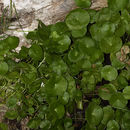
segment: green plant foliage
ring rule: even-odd
[[[8,64],[7,63],[2,61],[1,63],[0,61],[0,75],[3,75],[7,73],[8,71]]]
[[[113,53],[119,51],[121,49],[122,43],[121,39],[118,37],[112,36],[114,37],[107,37],[107,39],[105,39],[101,40],[100,45],[101,50],[105,53]]]
[[[28,118],[29,120],[27,126],[32,130],[101,130],[130,130],[130,104],[129,106],[130,98],[130,63],[130,23],[129,6],[130,0],[108,0],[108,7],[97,11],[90,9],[91,1],[89,0],[75,0],[76,4],[80,7],[73,10],[67,15],[65,21],[46,26],[42,21],[38,20],[38,27],[33,31],[29,32],[25,37],[30,40],[30,48],[22,47],[18,54],[15,50],[19,44],[19,38],[11,35],[0,40],[0,105],[6,105],[7,111],[4,117],[16,122]],[[0,122],[0,129],[4,130],[8,129],[6,125]]]
[[[82,59],[83,57],[83,53],[77,48],[73,48],[69,51],[68,58],[71,62],[76,62]]]
[[[5,39],[5,43],[7,46],[8,47],[10,48],[8,49],[15,49],[19,44],[19,38],[14,36],[10,36]]]
[[[106,125],[110,119],[111,120],[114,119],[114,111],[111,106],[107,106],[103,108],[103,114],[104,112],[103,120],[101,122],[102,124]]]
[[[119,124],[114,120],[112,120],[108,122],[107,126],[107,130],[119,130]]]
[[[86,8],[90,7],[91,3],[91,0],[75,0],[76,5],[82,8]]]
[[[90,124],[94,126],[97,126],[101,121],[103,117],[103,111],[101,107],[96,104],[92,102],[91,102],[86,110],[85,116],[87,117],[85,117],[89,125]]]
[[[110,105],[111,105],[116,108],[125,108],[127,103],[128,103],[126,99],[124,97],[122,93],[115,93],[117,94],[113,94],[110,99],[109,101]]]
[[[108,4],[111,9],[115,10],[119,10],[124,9],[127,5],[129,0],[119,0],[121,1],[115,0],[108,0]]]
[[[3,130],[8,130],[8,126],[6,124],[2,123],[0,123],[0,129]]]
[[[109,65],[106,65],[106,66],[102,68],[101,72],[101,76],[106,80],[111,81],[116,79],[118,75],[117,70],[113,67]]]
[[[35,44],[34,44],[30,47],[29,51],[29,55],[33,60],[37,60],[38,61],[42,59],[43,59],[44,55],[44,54],[41,47]]]
[[[118,58],[118,55],[122,54],[119,52],[115,53],[111,53],[110,57],[113,68],[114,67],[119,70],[119,69],[123,69],[125,67],[125,63],[120,61]]]
[[[65,20],[67,27],[68,25],[68,27],[72,32],[72,36],[76,38],[76,37],[80,37],[84,36],[87,30],[86,27],[88,24],[90,20],[90,17],[88,13],[86,13],[88,12],[82,9],[78,8],[79,9],[76,9],[70,12],[70,13],[66,18],[66,22]]]
[[[6,117],[11,120],[13,120],[17,118],[18,116],[18,112],[13,110],[9,110],[8,112],[7,110],[5,117]]]
[[[105,84],[105,85],[100,87],[98,91],[100,97],[104,100],[109,100],[113,94],[115,94],[117,91],[116,87],[114,85],[110,84]]]
[[[128,129],[130,129],[130,123],[129,125],[130,117],[130,111],[129,111],[124,114],[122,119],[121,120],[121,127],[123,130]]]
[[[126,86],[123,90],[123,94],[126,99],[130,100],[130,86]]]

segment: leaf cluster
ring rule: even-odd
[[[64,22],[60,22],[47,26],[39,20],[38,28],[33,31],[28,33],[26,37],[30,42],[31,46],[30,48],[22,47],[18,54],[15,50],[19,43],[19,38],[14,36],[10,36],[0,41],[0,96],[3,100],[2,104],[7,104],[8,110],[5,115],[5,117],[11,120],[17,119],[19,121],[29,116],[28,128],[36,130],[72,130],[76,129],[87,130],[129,130],[130,128],[129,122],[130,122],[130,63],[130,43],[129,39],[130,33],[130,0],[108,0],[108,7],[104,8],[99,11],[92,10],[88,8],[92,3],[88,0],[75,0],[76,4],[80,7],[71,11],[67,16]],[[5,128],[5,124],[0,124],[0,128]]]

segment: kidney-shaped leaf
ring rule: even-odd
[[[123,90],[123,94],[125,98],[125,99],[130,100],[130,86],[126,86]]]
[[[82,59],[83,57],[83,52],[81,51],[77,48],[73,48],[69,51],[68,55],[68,59],[72,62],[76,62]]]
[[[10,36],[6,38],[5,41],[7,45],[10,49],[15,49],[19,44],[19,38],[14,36]]]
[[[129,130],[130,128],[130,111],[126,112],[125,111],[125,115],[124,113],[122,120],[121,121],[121,126],[122,130]]]
[[[51,48],[55,50],[53,51],[57,53],[62,53],[68,49],[71,42],[70,38],[68,37],[70,36],[63,34],[65,35],[61,34],[63,35],[58,34],[56,31],[53,31],[50,36],[51,40],[48,45],[51,50]]]
[[[111,9],[115,10],[119,10],[124,9],[127,5],[129,0],[108,0],[108,5]]]
[[[122,93],[115,93],[117,94],[113,94],[110,99],[109,102],[112,107],[122,109],[120,108],[125,108],[128,102],[124,97]]]
[[[78,9],[80,8],[76,9],[70,12],[66,18],[66,23],[70,30],[76,30],[79,29],[77,30],[84,28],[82,27],[86,27],[88,25],[90,18],[89,14],[87,13],[88,12],[82,9]]]
[[[121,49],[122,43],[121,39],[119,37],[113,36],[112,37],[108,37],[101,40],[100,43],[100,47],[102,51],[102,52],[107,53],[111,53],[116,52]]]
[[[56,95],[63,95],[67,88],[67,82],[65,78],[64,77],[60,77],[59,79],[59,76],[56,80],[56,81],[54,85],[54,90]]]
[[[105,130],[119,130],[119,124],[114,120],[110,120],[107,125],[107,129]]]
[[[118,74],[117,70],[113,67],[109,65],[106,65],[106,66],[102,68],[101,73],[102,78],[104,78],[106,80],[111,81],[116,79],[118,75]]]
[[[97,126],[101,121],[103,117],[103,111],[101,107],[95,103],[93,102],[92,102],[88,105],[88,108],[87,108],[85,113],[85,117],[88,123],[89,124],[93,126]]]
[[[52,71],[58,74],[61,74],[67,71],[67,66],[65,62],[59,57],[58,56],[56,57],[53,56],[53,60],[51,60],[50,65],[50,69],[51,67]]]
[[[123,69],[125,65],[125,63],[120,61],[118,58],[121,54],[121,52],[117,52],[115,55],[115,53],[111,53],[110,56],[110,58],[112,66],[116,68],[117,69]]]
[[[59,52],[63,52],[67,50],[71,42],[70,38],[66,35],[63,35],[59,40],[57,46],[57,51]]]
[[[43,56],[43,52],[42,48],[38,45],[37,44],[33,44],[29,50],[29,54],[32,59],[37,61],[42,60]]]
[[[17,103],[17,101],[18,101],[16,97],[10,97],[7,101],[7,105],[9,108],[13,108],[16,107]]]
[[[87,36],[84,37],[77,40],[76,41],[77,45],[78,44],[79,49],[83,50],[86,49],[88,49],[92,47],[95,47],[96,43],[95,42],[91,37],[85,37]],[[85,50],[85,51],[86,51],[87,50]]]
[[[113,94],[117,92],[116,87],[114,85],[110,84],[105,84],[105,85],[100,87],[98,91],[99,96],[104,100],[109,100]]]
[[[114,111],[111,106],[107,106],[103,108],[103,113],[104,113],[103,118],[104,119],[100,122],[105,125],[109,122],[108,121],[113,119],[114,117]]]
[[[87,31],[86,27],[81,28],[83,29],[76,30],[72,30],[72,36],[75,38],[83,37],[86,33]]]
[[[60,119],[64,116],[65,110],[63,105],[59,105],[54,109],[57,114],[58,118]]]
[[[18,112],[13,110],[10,110],[6,112],[5,117],[11,120],[13,120],[17,118],[18,114]]]

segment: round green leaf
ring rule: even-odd
[[[57,114],[58,118],[60,119],[64,116],[65,112],[65,109],[63,105],[58,105],[54,110]]]
[[[116,82],[115,85],[117,82],[116,88],[117,86],[118,90],[124,89],[127,85],[128,87],[128,82],[126,78],[120,74],[117,78],[115,82]]]
[[[72,30],[72,35],[75,39],[76,38],[82,37],[86,34],[87,30],[86,28],[81,28],[83,29],[76,30]]]
[[[68,59],[72,62],[76,62],[82,59],[83,58],[83,54],[82,51],[81,51],[77,48],[73,48],[69,51],[68,55]]]
[[[113,67],[115,67],[117,69],[123,69],[125,65],[124,63],[120,61],[117,57],[119,57],[117,56],[122,54],[119,52],[118,53],[114,54],[116,53],[111,53],[110,55],[110,59]]]
[[[70,30],[78,30],[82,29],[82,28],[87,26],[89,22],[90,18],[88,13],[86,13],[88,12],[82,9],[78,8],[79,9],[76,9],[70,12],[66,18],[66,21],[65,21]]]
[[[117,0],[108,0],[108,5],[111,9],[115,10],[119,10],[118,11],[125,8],[127,6],[128,2],[128,0],[119,0],[121,1]]]
[[[63,95],[67,88],[67,82],[65,78],[61,76],[61,77],[56,79],[56,81],[54,85],[54,91],[56,95]]]
[[[51,127],[51,122],[47,120],[43,121],[40,123],[40,128],[44,129],[42,128],[46,129],[49,129],[50,125]]]
[[[28,39],[34,40],[38,40],[38,37],[37,30],[36,30],[29,32],[26,37]]]
[[[126,107],[126,106],[128,102],[124,97],[123,94],[118,92],[118,93],[113,94],[110,99],[109,102],[112,107],[121,109]]]
[[[58,34],[56,31],[53,31],[50,36],[50,37],[52,41],[49,42],[48,46],[51,50],[49,51],[53,51],[52,50],[57,53],[62,53],[68,49],[71,42],[70,38],[68,37],[70,36],[63,34],[65,35],[61,34],[63,35]]]
[[[61,53],[62,52],[66,51],[68,49],[71,42],[70,38],[66,35],[63,35],[58,42],[57,46],[55,47],[57,47],[57,51]]]
[[[6,38],[5,41],[7,45],[10,49],[15,49],[19,44],[19,38],[14,36],[10,36]]]
[[[9,49],[9,46],[7,46],[5,41],[7,40],[5,38],[4,40],[0,40],[0,56],[4,55],[4,54],[8,53]],[[3,60],[3,57],[2,58]]]
[[[85,112],[85,117],[88,123],[89,124],[93,126],[97,126],[101,121],[103,117],[103,112],[102,108],[95,103],[93,102],[91,102],[88,106],[88,107]]]
[[[119,124],[114,120],[110,120],[107,125],[107,129],[105,130],[119,130]]]
[[[96,10],[90,9],[88,10],[87,10],[90,16],[90,23],[95,23],[97,21],[99,13],[96,12]]]
[[[39,61],[43,59],[44,54],[42,49],[39,45],[35,44],[33,44],[30,48],[29,50],[29,54],[32,59],[36,61]]]
[[[52,68],[52,71],[60,75],[61,74],[66,72],[67,70],[67,66],[65,62],[59,57],[55,58],[53,58],[55,59],[51,61],[52,63],[50,65],[51,70]]]
[[[61,98],[61,100],[60,100],[63,105],[67,104],[69,100],[69,93],[67,92],[65,92]]]
[[[99,23],[102,22],[106,21],[104,22],[108,21],[109,21],[109,23],[112,18],[112,14],[114,14],[114,12],[113,12],[108,8],[103,8],[98,12],[98,16],[97,20]]]
[[[22,45],[20,52],[19,53],[19,57],[22,58],[26,58],[28,55],[28,51],[29,49],[23,46]]]
[[[90,47],[87,51],[87,55],[89,56],[88,60],[89,59],[91,63],[93,63],[97,62],[101,60],[102,62],[104,60],[104,56],[101,50],[93,47],[91,49]],[[93,54],[93,52],[94,52],[94,53]]]
[[[123,94],[125,98],[125,99],[130,100],[130,86],[126,86],[123,90]]]
[[[115,31],[115,24],[107,22],[102,23],[104,24],[98,24],[100,23],[92,25],[90,29],[90,32],[93,38],[98,41],[103,40],[101,39],[106,38],[113,35]]]
[[[75,0],[76,5],[79,7],[83,8],[87,8],[91,6],[91,0]]]
[[[115,94],[117,91],[115,86],[111,84],[105,84],[105,85],[100,87],[98,91],[99,96],[104,100],[109,100],[113,94]]]
[[[89,50],[89,48],[92,48],[96,46],[96,44],[94,40],[92,38],[88,37],[84,36],[86,37],[81,38],[77,40],[76,41],[77,46],[78,44],[78,48],[82,51],[87,52],[85,51]]]
[[[115,32],[115,35],[119,37],[122,37],[124,34],[126,30],[125,24],[121,23],[118,25],[118,27]]]
[[[112,53],[116,52],[121,49],[122,45],[122,42],[120,38],[115,36],[111,36],[113,37],[108,37],[101,40],[100,43],[100,47],[102,51],[102,52],[107,53]]]
[[[37,119],[33,119],[29,120],[28,124],[27,124],[29,128],[33,129],[37,129],[39,126],[41,121]]]
[[[103,116],[103,120],[100,122],[105,125],[109,122],[107,121],[114,119],[114,111],[111,106],[105,106],[107,107],[103,107],[103,111],[104,115]]]
[[[121,120],[124,113],[123,112],[121,109],[117,109],[115,112],[115,119],[119,124]]]
[[[70,100],[71,100],[75,97],[76,89],[76,84],[74,78],[73,80],[73,76],[72,78],[71,76],[67,74],[66,77],[68,84],[67,91],[69,94]]]
[[[120,130],[129,130],[130,128],[130,111],[127,112],[126,111],[122,118],[121,123],[121,127],[122,129]]]
[[[8,64],[6,62],[0,61],[0,75],[5,75],[8,71]]]
[[[17,111],[10,110],[6,112],[5,117],[11,120],[12,120],[16,119],[18,115]]]
[[[106,39],[111,36],[113,37],[114,33],[116,29],[116,24],[108,22],[103,22],[102,24],[100,23],[93,24],[90,28],[90,32],[93,38],[94,39],[98,41],[101,41],[102,39]]]
[[[91,62],[87,60],[84,59],[78,62],[81,62],[78,64],[80,64],[82,69],[85,70],[87,70],[91,68]]]
[[[72,125],[72,119],[70,118],[65,118],[64,121],[64,127],[67,128],[71,127]]]
[[[65,22],[58,22],[55,24],[51,25],[51,32],[57,32],[59,34],[69,34],[70,33],[68,28]]]
[[[102,36],[100,34],[99,25],[97,24],[93,24],[90,28],[90,32],[93,39],[97,41],[100,41]]]
[[[36,110],[32,107],[31,106],[28,110],[29,114],[33,114],[35,111]]]
[[[106,80],[111,81],[116,79],[118,75],[118,74],[117,70],[113,67],[109,65],[106,65],[106,66],[102,68],[101,73],[102,78],[104,78]]]
[[[9,108],[13,108],[16,107],[18,101],[16,97],[12,96],[14,97],[10,97],[7,101],[7,105]]]

